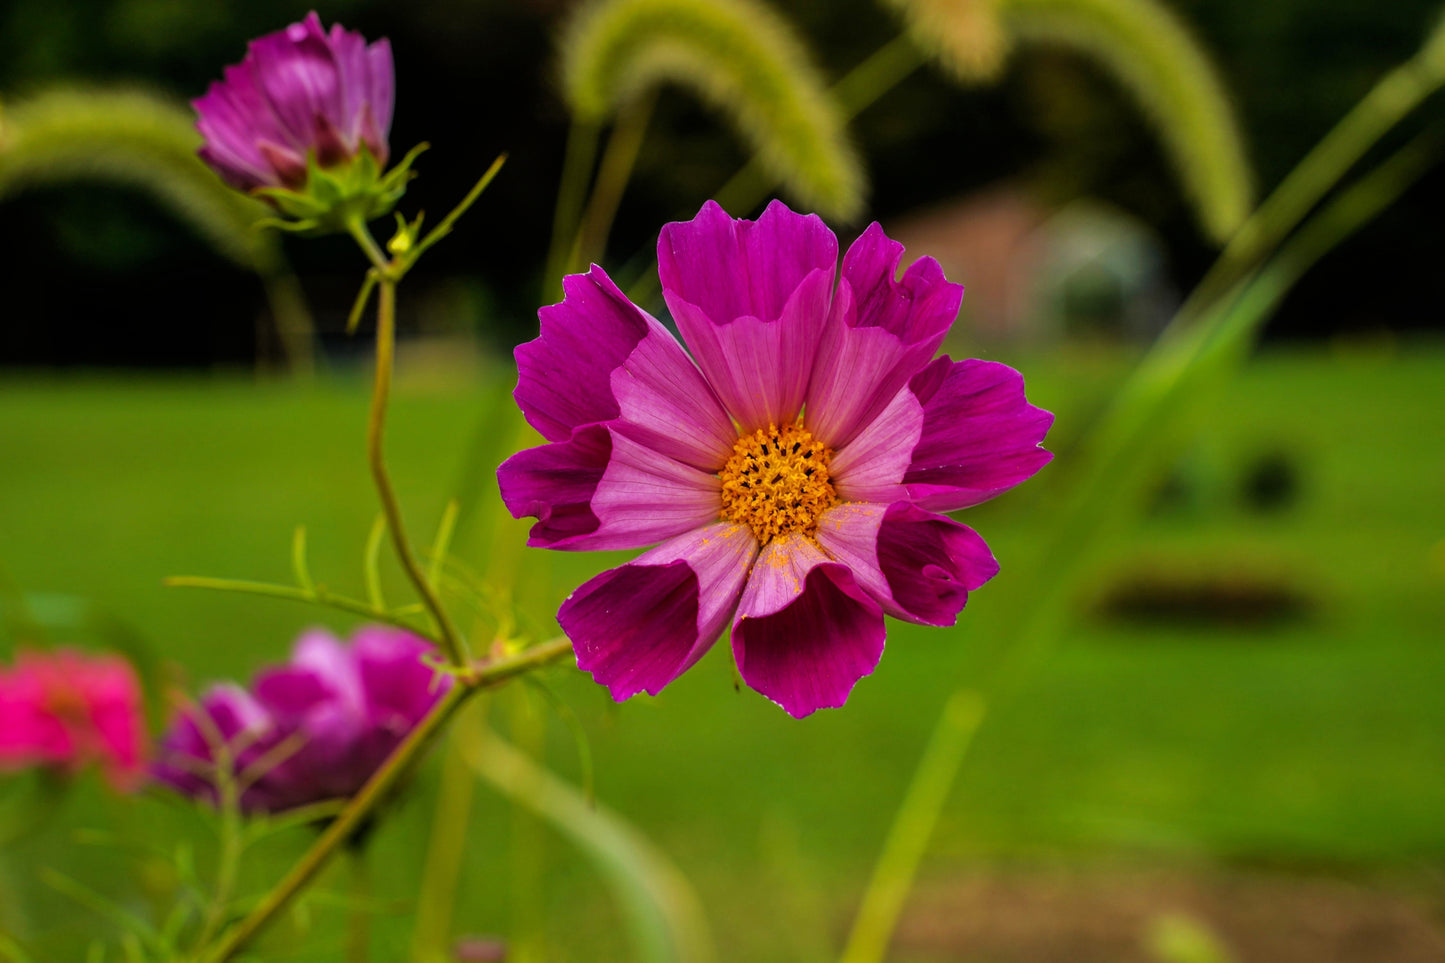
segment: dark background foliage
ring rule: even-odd
[[[500,150],[512,154],[502,178],[455,239],[430,256],[410,288],[404,319],[412,327],[472,326],[499,348],[531,336],[567,121],[554,81],[554,37],[568,4],[559,0],[338,0],[317,5],[323,17],[393,41],[399,73],[394,151],[430,141],[404,209],[445,210]],[[35,191],[4,203],[0,245],[5,282],[0,364],[186,366],[249,362],[269,350],[259,282],[223,261],[144,197],[93,185]],[[1016,54],[998,86],[962,90],[931,68],[917,73],[853,122],[873,180],[869,218],[887,219],[1000,182],[1021,182],[1058,200],[1086,194],[1111,200],[1155,227],[1166,241],[1170,274],[1182,289],[1199,276],[1212,258],[1149,131],[1123,95],[1098,71],[1070,55],[1030,48]],[[1271,187],[1383,73],[1415,51],[1434,14],[1434,0],[1187,0],[1177,5],[1217,58],[1238,103],[1262,189]],[[10,98],[58,82],[139,83],[190,98],[242,54],[246,40],[300,18],[307,6],[275,0],[227,4],[196,0],[6,0],[0,7],[0,93]],[[1434,173],[1393,210],[1327,259],[1295,292],[1268,332],[1274,337],[1441,327],[1442,282],[1436,239],[1445,177]],[[746,159],[738,142],[687,95],[671,91],[662,98],[613,236],[608,265],[640,272],[659,224],[691,214]],[[839,76],[899,29],[893,15],[872,0],[778,0],[830,76]],[[361,267],[348,241],[288,244],[328,345],[345,350],[339,330]],[[1395,143],[1440,118],[1434,103],[1401,130]]]

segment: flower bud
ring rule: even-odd
[[[388,137],[394,104],[394,71],[390,44],[385,38],[369,45],[361,34],[343,29],[339,24],[326,31],[314,11],[301,22],[253,41],[241,63],[226,68],[223,80],[212,83],[206,94],[192,103],[198,114],[197,128],[205,140],[198,155],[232,186],[266,199],[293,223],[283,225],[295,230],[338,230],[355,217],[370,219],[386,213],[403,194],[413,153],[383,176],[389,153]]]

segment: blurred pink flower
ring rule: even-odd
[[[22,651],[11,670],[0,669],[0,770],[44,766],[72,772],[91,762],[102,764],[112,784],[123,791],[135,788],[143,771],[144,735],[141,689],[132,666],[119,656],[88,654],[64,649],[51,652]]]
[[[451,686],[450,678],[438,675],[425,659],[434,650],[426,640],[400,629],[370,624],[359,628],[348,645],[320,628],[302,634],[288,663],[262,670],[249,690],[231,683],[213,686],[198,703],[181,711],[159,743],[152,775],[182,794],[215,802],[218,758],[223,747],[230,756],[228,777],[242,783],[239,803],[246,812],[280,812],[318,802],[349,797],[358,791]]]

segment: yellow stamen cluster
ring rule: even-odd
[[[829,476],[829,462],[833,453],[800,425],[789,425],[780,429],[772,425],[738,439],[731,457],[719,474],[722,484],[722,517],[729,521],[748,525],[763,546],[780,535],[799,533],[811,538],[816,534],[818,515],[840,502]]]

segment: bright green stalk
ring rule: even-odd
[[[431,963],[444,957],[450,939],[457,888],[461,878],[468,831],[471,819],[475,783],[464,760],[457,736],[452,735],[445,749],[436,805],[431,820],[431,832],[417,904],[416,920],[413,932],[411,955],[412,963]]]
[[[983,718],[985,706],[974,694],[960,691],[950,699],[924,753],[912,783],[892,825],[841,958],[842,963],[869,963],[883,960],[893,932],[921,860],[962,761]]]
[[[476,776],[546,821],[592,859],[618,899],[626,928],[634,943],[634,959],[647,963],[712,963],[715,955],[700,899],[688,881],[667,856],[626,821],[600,804],[593,803],[575,788],[536,764],[533,759],[482,726],[457,729],[456,734],[466,759]]]
[[[656,100],[656,91],[649,91],[622,109],[608,142],[569,263],[564,273],[585,269],[588,265],[602,259],[611,227],[643,142]]]
[[[1011,697],[1059,637],[1067,619],[1066,602],[1080,572],[1090,563],[1101,539],[1120,524],[1162,456],[1160,441],[1172,428],[1175,415],[1192,404],[1203,389],[1218,383],[1245,358],[1253,337],[1295,281],[1327,251],[1395,201],[1435,157],[1430,146],[1415,142],[1358,182],[1307,223],[1262,271],[1250,275],[1196,309],[1198,323],[1188,324],[1191,316],[1182,310],[1129,380],[1104,418],[1082,443],[1082,463],[1071,476],[1070,494],[1049,529],[1053,537],[1027,589],[1015,588],[1016,633],[973,688],[985,692],[995,706]],[[1356,132],[1343,139],[1338,131],[1372,130],[1376,139],[1390,127],[1382,119],[1399,120],[1398,101],[1382,97],[1378,87],[1362,102],[1381,115],[1371,121],[1352,112],[1301,166],[1323,165],[1315,157],[1328,145],[1346,144],[1361,153],[1368,148]],[[906,831],[901,825],[912,818],[908,803],[931,784],[939,764],[926,759],[913,776],[889,840]],[[900,885],[905,895],[913,875],[884,875],[881,865],[863,905],[896,898]],[[875,927],[870,942],[873,953],[850,956],[847,963],[878,961],[891,933],[891,922],[886,933]],[[1327,152],[1338,177],[1351,165],[1340,163],[1343,153],[1338,147]],[[1298,192],[1295,174],[1277,192]],[[1279,210],[1283,203],[1272,197],[1260,210]],[[1381,82],[1388,91],[1397,84],[1398,71]],[[1333,186],[1310,178],[1321,194]],[[947,709],[935,732],[950,725]],[[873,889],[889,887],[895,895],[875,895]]]
[[[420,628],[398,610],[390,610],[343,596],[335,595],[321,588],[311,591],[296,587],[250,581],[187,576],[176,576],[164,579],[163,584],[168,587],[196,588],[261,596],[319,605],[389,624],[438,641],[428,629]]]
[[[416,558],[407,536],[404,521],[385,462],[384,451],[384,430],[394,362],[396,278],[394,274],[395,266],[388,261],[360,221],[353,221],[352,234],[369,256],[379,276],[377,284],[378,294],[375,376],[367,437],[368,462],[398,559],[440,634],[441,648],[453,666],[464,669],[469,661],[465,643]]]
[[[599,126],[594,122],[574,119],[569,130],[565,152],[562,178],[557,197],[549,251],[543,279],[542,303],[552,303],[560,298],[562,279],[566,272],[583,209],[596,155]]]

